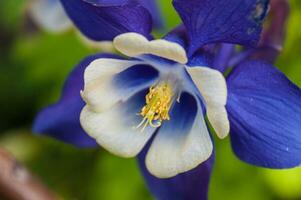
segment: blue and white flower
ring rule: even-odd
[[[226,82],[223,76],[219,71],[203,66],[187,66],[187,58],[184,48],[178,44],[164,40],[155,40],[149,41],[141,35],[136,33],[126,33],[114,38],[114,46],[127,56],[136,57],[134,60],[112,59],[101,58],[94,61],[88,66],[85,72],[85,86],[82,96],[87,104],[81,114],[81,123],[84,129],[91,136],[103,147],[115,154],[125,157],[134,157],[139,153],[151,137],[157,132],[146,158],[146,164],[150,172],[159,178],[167,178],[192,169],[209,158],[212,153],[213,146],[204,118],[202,106],[206,104],[207,115],[218,136],[223,139],[229,133],[229,122],[225,108],[227,97],[227,91]],[[157,55],[155,56],[142,56],[138,55]]]
[[[96,40],[111,40],[116,48],[127,57],[108,54],[101,54],[88,57],[79,64],[68,78],[60,102],[42,111],[35,122],[34,131],[47,134],[81,147],[101,146],[113,153],[125,157],[132,157],[138,155],[140,166],[151,190],[158,199],[206,199],[210,175],[214,159],[213,145],[208,128],[209,122],[219,138],[225,138],[229,132],[234,152],[242,160],[255,165],[271,168],[289,168],[301,165],[301,90],[268,62],[273,61],[277,54],[269,52],[276,50],[272,44],[282,41],[282,31],[274,31],[270,34],[271,40],[263,39],[258,48],[254,48],[261,37],[262,25],[268,6],[268,1],[262,0],[174,0],[173,3],[184,23],[161,39],[154,39],[151,34],[152,16],[140,1],[124,0],[109,1],[93,0],[62,0],[65,9],[73,21],[83,33]],[[247,49],[237,53],[233,44],[243,45]],[[83,128],[79,127],[79,117]]]

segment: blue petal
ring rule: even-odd
[[[162,14],[160,10],[158,5],[157,0],[138,0],[138,2],[146,8],[151,14],[153,19],[154,27],[158,28],[162,28],[164,25]],[[129,0],[86,0],[84,1],[89,2],[95,5],[102,6],[116,6],[128,4]]]
[[[173,3],[189,33],[190,40],[189,55],[193,54],[198,49],[204,45],[209,43],[222,42],[240,44],[254,47],[259,39],[262,28],[262,22],[265,17],[268,6],[268,0],[230,0],[226,1],[216,0],[173,0]]]
[[[88,37],[93,40],[101,41],[106,40],[111,40],[118,35],[127,32],[136,32],[141,34],[147,37],[147,38],[151,38],[150,34],[152,27],[152,20],[149,11],[140,4],[136,3],[125,3],[125,1],[111,1],[113,2],[105,1],[102,3],[91,3],[91,0],[89,2],[82,0],[61,0],[64,7],[67,13],[71,19],[84,35]]]
[[[184,25],[180,25],[178,26],[172,30],[167,34],[163,37],[163,39],[180,44],[185,50],[187,50],[189,46],[188,45],[189,37],[188,39],[187,31]]]
[[[84,103],[80,95],[80,91],[83,87],[84,83],[83,74],[86,67],[94,60],[98,58],[116,58],[118,57],[113,55],[107,54],[100,54],[98,55],[90,56],[85,59],[72,71],[67,80],[64,87],[60,100],[55,104],[46,108],[39,113],[36,118],[33,127],[33,132],[40,134],[45,134],[66,142],[75,145],[79,147],[91,147],[96,146],[96,142],[86,134],[83,130],[80,125],[79,119],[80,113],[83,107],[84,107]]]
[[[203,66],[210,67],[214,66],[214,55],[210,49],[203,48],[201,49],[200,49],[195,53],[190,58],[187,64],[187,66],[195,67],[196,66]]]
[[[147,185],[150,191],[155,197],[156,199],[161,200],[207,200],[209,183],[210,181],[211,172],[213,167],[214,161],[214,154],[212,154],[210,158],[206,161],[194,169],[176,176],[172,178],[166,179],[160,179],[150,174],[147,169],[145,165],[145,158],[147,150],[147,146],[138,156],[138,160],[141,171],[145,179]]]
[[[286,78],[282,73],[272,66],[263,62],[253,61],[249,61],[237,66],[227,79],[229,96],[227,108],[231,125],[231,138],[233,149],[237,156],[244,161],[256,165],[271,168],[288,168],[297,166],[301,164],[301,90]]]
[[[241,52],[234,56],[232,58],[229,62],[228,66],[233,66],[245,61],[246,60],[263,60],[270,63],[274,63],[282,50],[285,37],[286,33],[286,24],[289,13],[289,6],[287,1],[277,0],[273,0],[275,1],[271,1],[270,17],[270,23],[264,29],[258,47],[254,48],[246,48]]]
[[[285,36],[286,28],[286,23],[289,12],[289,6],[287,1],[277,0],[271,1],[271,5],[270,14],[271,20],[268,26],[264,28],[258,47],[254,48],[247,48],[240,52],[235,52],[235,45],[229,44],[221,44],[216,55],[213,67],[214,68],[222,72],[224,72],[227,68],[232,67],[240,63],[250,59],[255,60],[263,60],[270,63],[274,63],[282,49]]]
[[[265,29],[264,29],[259,46],[255,52],[252,56],[253,59],[259,59],[267,61],[271,63],[274,63],[279,54],[282,50],[285,37],[286,33],[286,27],[287,21],[289,14],[289,5],[288,1],[276,0],[272,1],[271,2],[271,10],[270,8],[271,20],[269,26]]]
[[[115,6],[124,5],[130,0],[84,0],[82,1],[88,2],[94,5],[101,6]]]
[[[224,44],[220,44],[220,48],[218,52],[215,57],[213,67],[214,69],[218,70],[223,73],[223,71],[224,73],[229,66],[229,62],[233,56],[235,48],[235,45],[231,44],[223,43]]]
[[[164,22],[163,17],[158,5],[157,0],[139,0],[144,7],[148,9],[152,16],[153,22],[154,27],[156,28],[160,28],[164,27]]]

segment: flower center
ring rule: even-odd
[[[146,105],[142,108],[140,113],[138,114],[143,117],[142,121],[141,122],[137,127],[138,128],[142,127],[142,131],[144,130],[147,125],[149,125],[156,128],[161,126],[162,122],[165,120],[170,120],[169,111],[172,103],[173,95],[173,91],[171,85],[166,82],[162,82],[154,86],[150,87],[149,89],[149,93],[145,96],[146,101]],[[156,122],[154,125],[154,121]]]

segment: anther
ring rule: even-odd
[[[142,127],[142,131],[149,125],[155,128],[157,128],[161,126],[163,121],[166,120],[170,120],[169,113],[170,108],[172,103],[173,96],[173,92],[171,87],[168,83],[164,82],[162,82],[158,84],[158,85],[150,87],[149,92],[145,97],[146,101],[146,105],[142,108],[140,113],[139,114],[142,118],[142,119],[141,123],[136,127],[138,128]]]

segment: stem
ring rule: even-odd
[[[22,165],[9,153],[5,149],[0,148],[0,199],[5,198],[3,199],[10,200],[57,200],[58,198],[43,185],[39,180],[32,176],[26,168]]]

